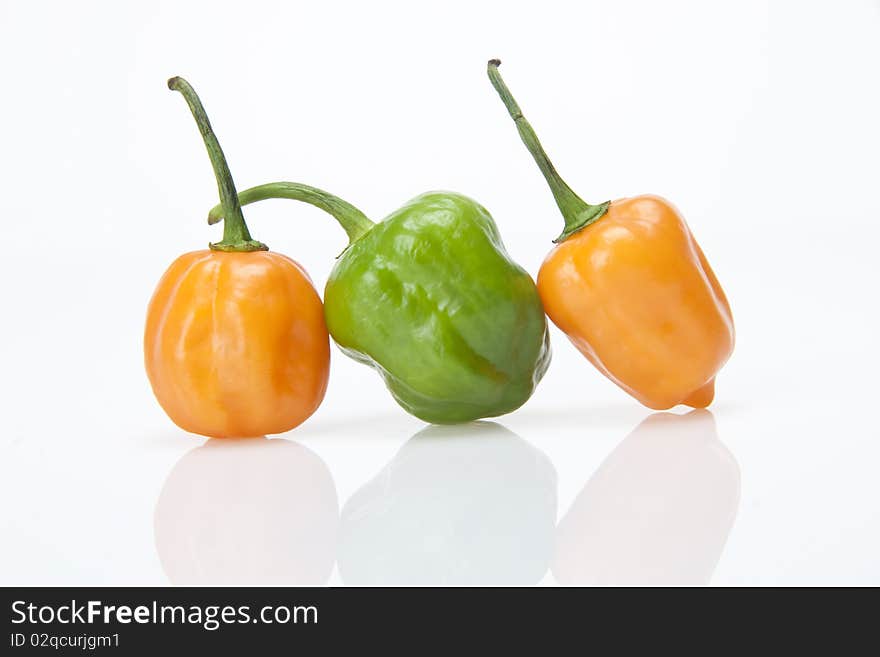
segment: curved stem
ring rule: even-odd
[[[274,198],[281,198],[305,202],[321,209],[333,216],[347,233],[351,244],[371,229],[375,224],[353,205],[321,189],[294,182],[274,182],[250,188],[241,192],[238,196],[238,201],[243,205]],[[208,218],[209,224],[213,224],[223,219],[226,211],[224,205],[220,204],[211,209]]]
[[[244,251],[267,250],[265,245],[252,239],[242,213],[234,183],[224,155],[200,99],[190,84],[181,77],[173,77],[167,81],[169,89],[180,92],[186,101],[198,126],[211,161],[214,172],[225,217],[223,238],[221,242],[209,245],[212,249],[227,251]]]
[[[544,150],[535,132],[523,115],[516,101],[500,75],[498,68],[501,64],[500,60],[494,59],[488,62],[488,76],[518,129],[521,139],[533,157],[549,186],[565,221],[563,233],[553,242],[561,242],[576,232],[596,221],[607,211],[611,201],[596,205],[591,205],[582,200],[565,182],[558,173]]]

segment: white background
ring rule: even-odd
[[[442,2],[53,3],[1,1],[0,8],[0,186],[3,196],[0,485],[0,584],[164,584],[173,581],[487,581],[555,583],[566,578],[548,567],[551,553],[566,554],[586,581],[742,584],[880,584],[880,447],[876,416],[880,210],[880,5],[876,2]],[[650,425],[620,444],[650,413],[598,374],[554,328],[554,362],[534,397],[519,411],[496,420],[510,431],[472,427],[419,439],[415,458],[394,455],[424,425],[398,408],[373,372],[333,351],[330,387],[313,418],[288,435],[285,461],[254,445],[188,453],[205,441],[176,429],[155,403],[143,370],[141,346],[145,306],[160,275],[175,257],[220,236],[203,221],[217,194],[207,157],[184,101],[164,87],[169,75],[184,75],[201,94],[240,188],[276,179],[297,180],[333,190],[377,220],[420,192],[441,188],[468,193],[492,211],[512,256],[534,274],[562,224],[550,194],[484,74],[490,56],[503,59],[502,72],[565,179],[590,202],[649,192],[664,195],[683,211],[730,298],[739,335],[735,354],[719,376],[713,423]],[[254,236],[303,263],[321,290],[346,236],[329,217],[307,206],[278,201],[245,210]],[[358,517],[390,512],[367,536],[350,529]],[[554,538],[552,515],[564,518],[579,494],[580,504]],[[504,518],[521,512],[522,520],[508,536]],[[385,477],[351,498],[391,462]],[[334,567],[337,531],[345,553]],[[352,500],[341,524],[335,511]]]

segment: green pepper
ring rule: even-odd
[[[434,191],[417,196],[379,223],[374,223],[354,206],[322,190],[296,183],[278,182],[247,189],[238,195],[242,205],[272,198],[284,198],[306,202],[329,212],[347,232],[350,242],[333,267],[324,292],[325,316],[330,334],[345,354],[378,370],[396,401],[408,412],[425,421],[438,424],[452,424],[501,415],[519,408],[532,394],[550,362],[549,336],[543,308],[534,281],[506,252],[493,219],[481,205],[460,194]],[[209,215],[210,224],[222,220],[222,207],[216,206]]]

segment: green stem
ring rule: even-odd
[[[225,220],[224,225],[223,239],[217,243],[210,244],[211,249],[223,251],[246,251],[269,250],[266,245],[252,239],[244,218],[231,174],[221,147],[213,131],[201,101],[192,86],[181,77],[173,77],[167,81],[169,89],[180,92],[186,101],[198,126],[211,161],[217,183]]]
[[[371,229],[375,224],[353,205],[323,190],[303,184],[291,182],[275,182],[258,186],[242,191],[238,196],[238,201],[243,205],[274,198],[281,198],[305,202],[321,209],[333,216],[347,233],[350,243],[353,243]],[[213,224],[223,219],[226,211],[225,206],[221,203],[210,210],[208,218],[209,224]]]
[[[565,182],[558,173],[541,145],[535,132],[523,115],[516,101],[499,73],[500,60],[495,59],[488,61],[488,76],[518,129],[521,139],[533,157],[549,186],[565,221],[563,233],[554,242],[560,242],[601,218],[608,209],[611,201],[596,205],[591,205],[582,200]]]

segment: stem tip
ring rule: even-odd
[[[488,61],[488,65],[491,66],[497,67],[501,65],[501,60],[496,58],[497,59],[491,59]]]

